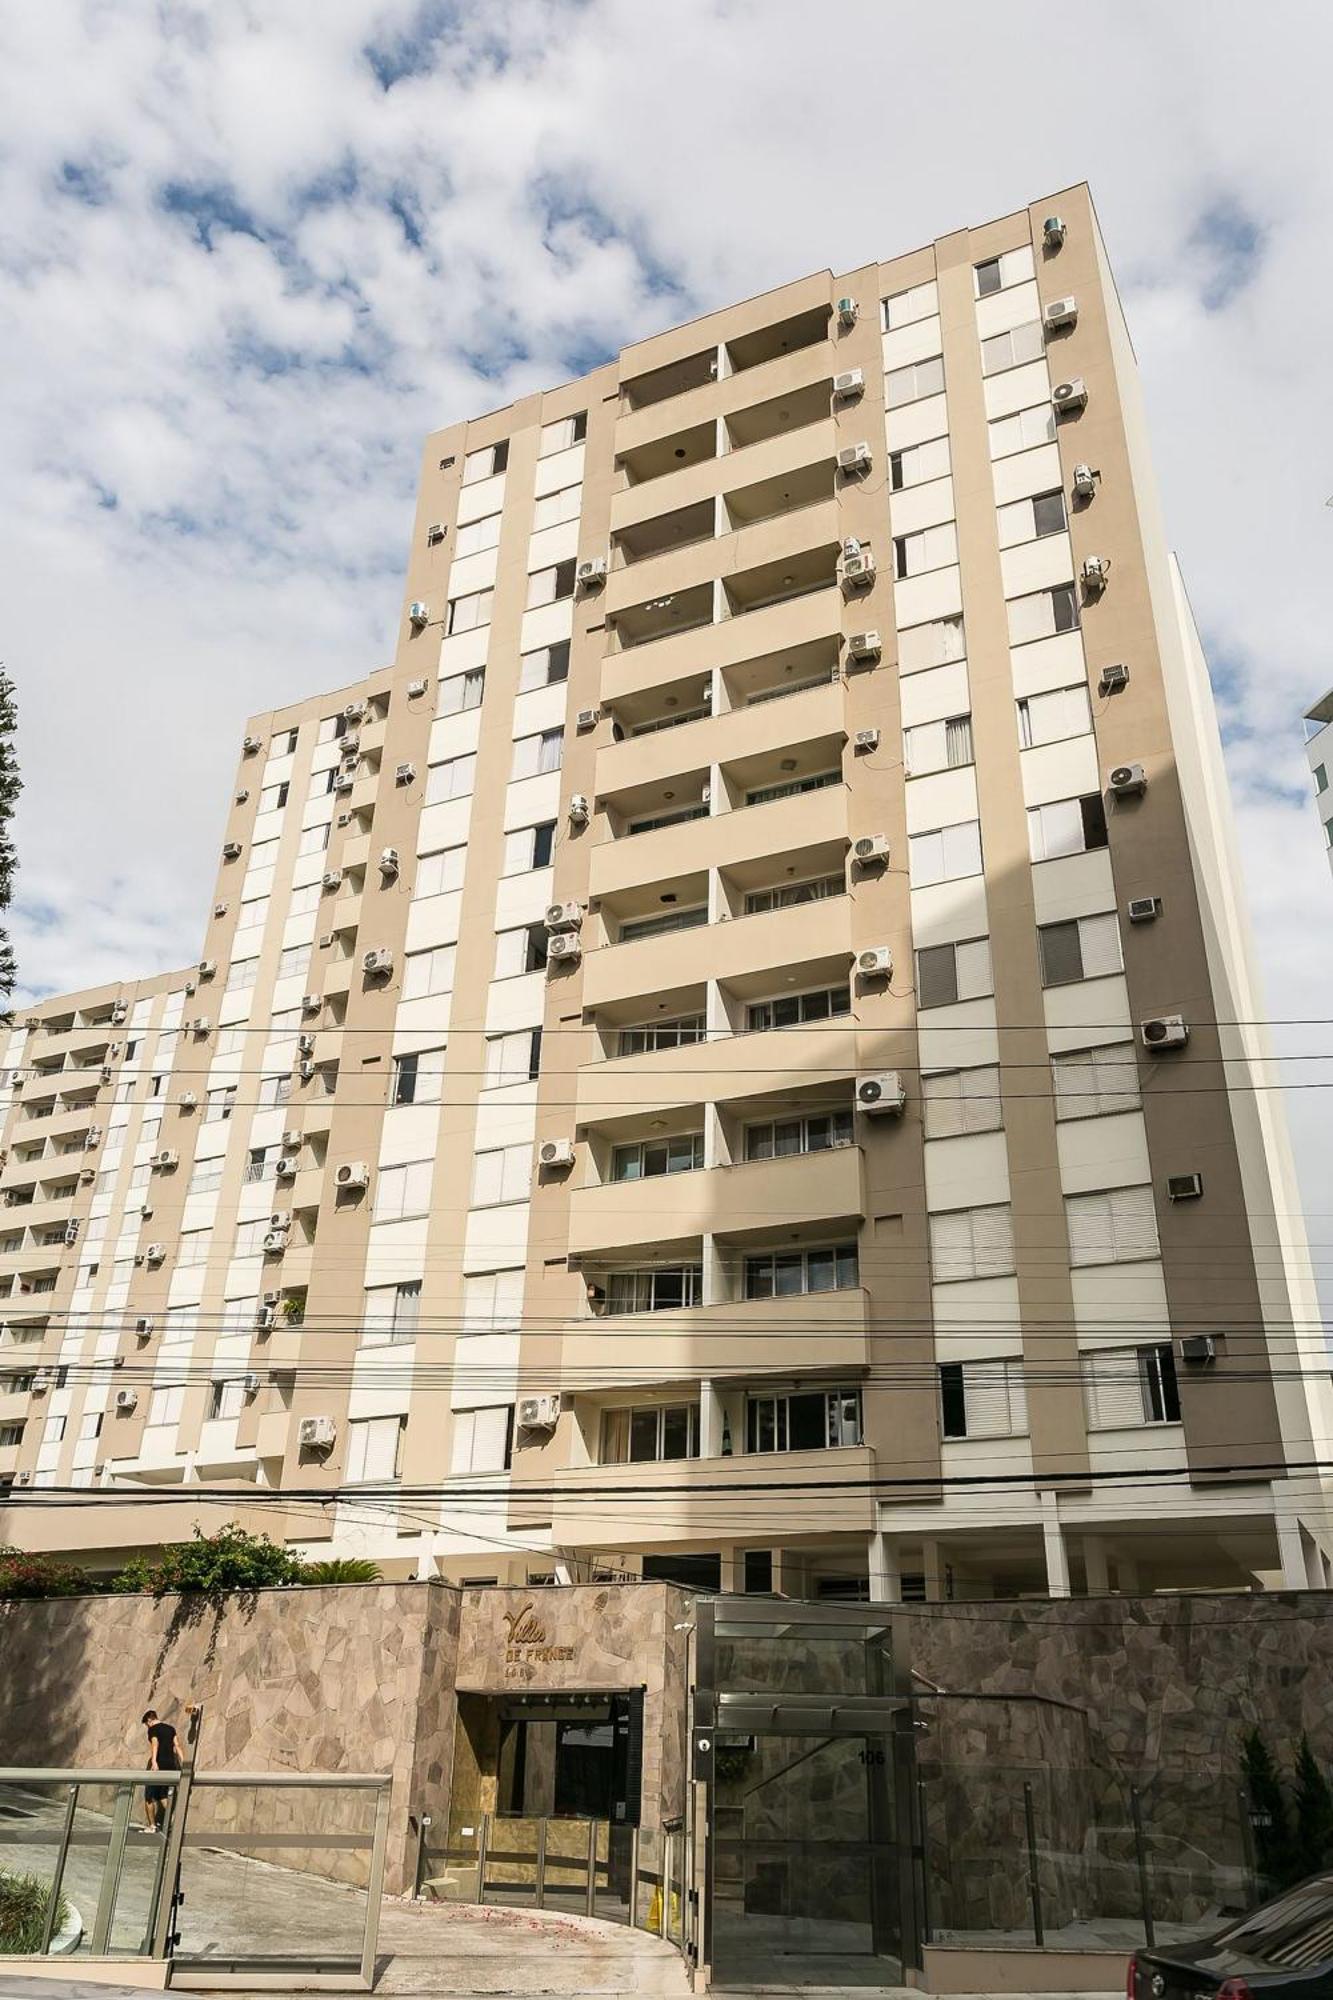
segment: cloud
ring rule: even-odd
[[[1333,201],[1322,84],[1333,60],[1333,16],[1282,0],[1260,13],[1193,0],[1065,10],[1055,47],[1048,7],[959,0],[930,11],[856,0],[823,17],[801,0],[485,0],[273,0],[69,1],[0,15],[8,109],[0,165],[0,364],[5,650],[23,701],[20,901],[15,924],[24,979],[38,992],[195,957],[238,738],[247,713],[347,680],[388,655],[421,440],[426,430],[582,371],[629,340],[816,268],[851,269],[1088,178],[1096,196],[1142,366],[1167,516],[1218,676],[1270,1007],[1275,1015],[1327,1014],[1330,883],[1300,744],[1299,714],[1332,677],[1325,634],[1333,478],[1315,441],[1333,432],[1327,220]],[[1292,1096],[1308,1186],[1327,1172],[1322,1097]]]

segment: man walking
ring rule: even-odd
[[[159,1719],[157,1711],[151,1708],[141,1717],[149,1740],[149,1771],[180,1771],[181,1765],[179,1742],[174,1726]],[[148,1830],[154,1832],[164,1832],[173,1787],[146,1785],[144,1794],[145,1814]]]

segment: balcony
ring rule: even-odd
[[[709,1041],[587,1064],[577,1071],[575,1117],[579,1125],[597,1125],[623,1111],[624,1115],[728,1101],[736,1096],[739,1070],[743,1070],[745,1093],[759,1097],[789,1089],[795,1062],[821,1078],[852,1077],[864,1070],[890,1066],[888,1032],[859,1030],[851,1016],[817,1027],[801,1027],[797,1042],[789,1031],[780,1029],[741,1035],[721,1035]],[[809,987],[847,977],[847,954],[801,973],[800,985]]]
[[[758,886],[763,864],[780,854],[789,856],[793,879],[824,872],[826,861],[840,871],[844,862],[841,844],[848,838],[848,793],[841,781],[825,788],[659,828],[625,838],[601,841],[590,853],[589,892],[593,898],[609,898],[672,874],[696,875],[712,867],[743,872],[742,888]],[[805,868],[802,849],[829,848]]]
[[[811,278],[786,288],[793,305],[799,297],[806,302],[795,312],[727,342],[720,360],[718,346],[701,347],[692,355],[628,377],[622,387],[622,413],[617,424],[617,448],[622,456],[669,432],[675,432],[794,391],[833,372],[834,352],[829,339],[828,297],[819,295],[819,280]],[[638,350],[662,352],[677,336],[658,337]]]
[[[762,1518],[765,1541],[812,1533],[869,1535],[875,1524],[874,1455],[866,1446],[807,1452],[748,1454],[708,1460],[698,1459],[590,1467],[563,1475],[552,1513],[552,1539],[559,1545],[606,1547],[609,1521],[617,1518],[616,1495],[625,1494],[625,1505],[636,1518],[638,1537],[646,1541],[701,1540],[716,1548],[719,1520],[734,1519],[742,1537],[749,1533],[743,1523]],[[819,1481],[818,1514],[812,1521],[810,1496],[788,1490],[793,1482]],[[735,1488],[735,1514],[728,1509],[728,1492]],[[710,1488],[693,1496],[688,1489],[693,1483]],[[771,1499],[748,1488],[774,1488]]]
[[[645,409],[716,381],[718,372],[718,350],[716,345],[709,345],[687,356],[629,378],[621,385],[622,405],[627,412]]]
[[[634,645],[609,653],[603,662],[601,684],[602,703],[615,707],[621,701],[699,674],[702,668],[717,666],[725,671],[755,659],[791,656],[818,641],[835,641],[842,634],[844,602],[832,576],[826,588],[796,592],[765,607],[749,609],[746,616],[711,624],[712,585],[701,585],[699,595],[707,600],[707,615],[686,622],[662,619],[653,635],[656,643],[650,646]],[[696,630],[700,625],[712,625],[706,640]]]
[[[869,1366],[871,1329],[869,1296],[863,1289],[761,1300],[742,1300],[664,1313],[582,1318],[565,1323],[561,1341],[561,1362],[574,1379],[595,1379],[609,1391],[645,1383],[787,1376],[815,1367],[834,1373]]]
[[[840,525],[838,504],[820,467],[820,489],[810,500],[782,501],[782,492],[801,493],[807,489],[800,481],[767,481],[746,496],[756,508],[771,506],[776,510],[741,524],[728,534],[676,549],[612,573],[606,592],[606,619],[620,646],[649,644],[652,638],[668,636],[682,617],[705,623],[703,593],[708,593],[708,612],[711,617],[713,580],[726,574],[722,592],[723,616],[733,616],[768,603],[783,602],[836,580]],[[649,606],[680,610],[678,619],[655,617]]]
[[[826,378],[793,395],[739,412],[724,424],[726,448],[720,454],[711,448],[691,461],[689,449],[667,439],[644,451],[667,454],[658,474],[673,472],[670,487],[658,487],[651,480],[631,483],[612,496],[611,528],[614,536],[626,535],[663,517],[665,508],[677,513],[691,507],[710,507],[708,533],[713,533],[712,505],[718,495],[782,473],[795,474],[816,461],[833,461],[837,447],[835,427],[830,415],[831,379]],[[684,447],[685,459],[674,455]]]
[[[808,961],[840,959],[845,973],[852,957],[849,900],[844,896],[740,918],[728,923],[595,948],[584,957],[583,1001],[585,1008],[600,1009],[649,995],[658,996],[714,978],[726,982],[745,981],[756,991],[772,980],[774,967]]]
[[[804,1227],[809,1224],[851,1219],[858,1224],[864,1208],[862,1158],[859,1146],[845,1146],[836,1150],[575,1189],[570,1197],[569,1249],[572,1256],[600,1255],[660,1237],[674,1239],[712,1234],[742,1237],[762,1226]]]

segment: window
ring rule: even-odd
[[[43,1427],[42,1444],[47,1445],[60,1443],[64,1439],[66,1428],[66,1416],[56,1415],[47,1418]]]
[[[965,639],[963,618],[959,615],[908,628],[899,635],[899,673],[911,673],[962,660],[965,656]]]
[[[295,752],[298,740],[298,729],[279,730],[271,736],[268,755],[275,759]]]
[[[535,532],[578,518],[581,508],[582,484],[575,483],[551,493],[537,497],[534,502],[532,524]]]
[[[616,1048],[617,1055],[624,1056],[696,1044],[706,1040],[705,1017],[699,1014],[623,1028],[619,1032]]]
[[[649,831],[709,816],[709,806],[703,802],[629,821],[625,829],[627,836],[633,836]],[[749,798],[746,803],[755,803],[757,799]]]
[[[1073,584],[1067,584],[1007,601],[1009,639],[1012,646],[1076,629],[1079,623],[1077,603]]]
[[[151,1426],[179,1423],[183,1408],[184,1385],[170,1385],[154,1389],[150,1397],[146,1422]]]
[[[604,1413],[602,1423],[601,1462],[613,1464],[649,1462],[697,1457],[699,1447],[699,1412],[697,1404],[608,1410]]]
[[[22,1441],[25,1429],[23,1422],[8,1422],[0,1425],[0,1450],[17,1447]]]
[[[528,1200],[531,1189],[532,1167],[532,1149],[527,1143],[478,1152],[475,1156],[471,1199],[473,1207],[490,1206]]]
[[[850,1108],[840,1109],[748,1125],[745,1129],[745,1161],[760,1161],[847,1147],[853,1143],[853,1117]]]
[[[419,1323],[422,1281],[414,1280],[371,1288],[366,1292],[360,1345],[373,1346],[409,1343],[413,1340]]]
[[[565,682],[569,672],[571,641],[563,640],[551,645],[523,654],[520,663],[519,693],[523,693],[547,686]]]
[[[510,1465],[512,1448],[513,1406],[505,1405],[453,1412],[450,1466],[451,1475],[504,1471]]]
[[[416,898],[422,899],[460,890],[464,880],[467,850],[465,846],[460,845],[421,856],[418,861],[413,893]]]
[[[263,1251],[263,1240],[271,1227],[268,1218],[263,1216],[237,1224],[231,1253],[237,1258],[262,1255]]]
[[[261,1147],[249,1149],[243,1178],[246,1185],[256,1183],[272,1177],[276,1149]]]
[[[618,941],[623,942],[649,938],[701,926],[707,923],[707,910],[704,905],[694,909],[668,911],[662,915],[623,920],[619,926]]]
[[[636,1142],[617,1146],[613,1149],[611,1178],[613,1182],[627,1182],[700,1169],[704,1166],[704,1150],[703,1133],[676,1135],[665,1140]]]
[[[445,1048],[406,1052],[393,1058],[392,1105],[404,1105],[440,1102],[445,1056]]]
[[[958,557],[956,528],[954,522],[946,522],[912,534],[893,537],[896,578],[903,579],[955,563]]]
[[[282,809],[287,803],[290,791],[290,784],[285,781],[275,785],[264,787],[259,794],[258,809],[260,814]]]
[[[228,1120],[231,1117],[237,1094],[236,1085],[207,1091],[206,1097],[204,1123]]]
[[[1021,699],[1016,703],[1020,746],[1027,749],[1089,733],[1092,727],[1087,686],[1081,682],[1077,685]]]
[[[562,764],[564,731],[561,726],[515,740],[511,778],[515,780],[559,770]]]
[[[1051,1060],[1057,1119],[1110,1115],[1139,1109],[1141,1102],[1135,1044],[1126,1041],[1052,1054]]]
[[[438,718],[477,708],[481,705],[484,691],[485,666],[464,673],[447,677],[439,682],[435,714]]]
[[[454,636],[488,625],[491,621],[494,592],[491,587],[451,599],[447,603],[446,636]]]
[[[484,1085],[488,1088],[536,1080],[539,1073],[541,1042],[541,1028],[536,1028],[487,1038]]]
[[[983,870],[979,821],[969,821],[909,837],[909,873],[912,888],[917,888],[978,874]]]
[[[857,1248],[854,1243],[800,1250],[757,1253],[745,1256],[744,1297],[749,1298],[770,1298],[853,1288],[859,1284]]]
[[[982,373],[987,376],[1041,359],[1044,355],[1044,337],[1042,323],[1038,320],[1025,323],[1014,328],[982,340],[981,345]]]
[[[609,1275],[606,1289],[608,1311],[614,1315],[667,1310],[698,1306],[702,1301],[702,1266],[680,1266],[641,1271],[616,1272]]]
[[[344,1480],[350,1484],[391,1481],[399,1477],[401,1445],[407,1422],[405,1416],[386,1416],[350,1421],[347,1426],[348,1444]]]
[[[746,805],[756,805],[836,785],[842,783],[842,774],[839,768],[820,773],[801,776],[747,791],[745,799]],[[708,808],[705,806],[690,812],[689,817],[706,815]]]
[[[463,1330],[469,1333],[486,1332],[516,1328],[520,1323],[524,1281],[523,1269],[511,1269],[465,1277],[463,1285]]]
[[[942,1436],[947,1439],[992,1438],[1021,1435],[1029,1429],[1021,1358],[942,1364],[939,1370]]]
[[[230,1378],[210,1382],[207,1409],[207,1420],[232,1419],[239,1417],[244,1407],[246,1392],[244,1378]]]
[[[221,1186],[225,1162],[220,1158],[201,1162],[194,1167],[188,1186],[188,1197],[200,1194],[215,1191]]]
[[[807,1390],[783,1395],[746,1397],[746,1451],[751,1453],[815,1450],[859,1445],[862,1441],[861,1400],[859,1389]]]
[[[574,595],[577,562],[572,558],[529,574],[526,603],[529,609],[570,598]]]
[[[506,876],[549,866],[552,860],[556,822],[548,821],[506,834],[505,838],[502,874]]]
[[[461,484],[465,486],[504,472],[507,468],[509,449],[508,439],[470,452],[464,458]]]
[[[445,945],[430,950],[407,954],[404,961],[403,1000],[411,1000],[451,992],[454,984],[456,953],[455,945]]]
[[[1011,1209],[1007,1203],[932,1214],[929,1219],[931,1257],[934,1280],[939,1283],[1013,1274],[1015,1268]]]
[[[1180,1402],[1173,1350],[1168,1343],[1149,1346],[1101,1349],[1086,1356],[1086,1389],[1090,1429],[1134,1428],[1147,1423],[1176,1423],[1180,1421]]]
[[[885,377],[885,391],[887,408],[893,409],[941,392],[944,388],[944,365],[942,356],[935,357],[888,371]]]
[[[298,855],[308,855],[314,853],[322,853],[328,846],[330,835],[330,824],[326,821],[304,829],[300,835],[298,843]]]
[[[771,999],[753,1003],[747,1007],[746,1028],[748,1032],[757,1032],[850,1015],[850,987],[839,985],[792,995],[784,994]]]
[[[311,948],[307,943],[287,947],[279,955],[276,977],[281,978],[303,976],[309,964],[311,956]]]
[[[587,412],[579,413],[542,425],[539,443],[539,457],[546,457],[583,441],[587,433]]]
[[[502,515],[497,512],[467,523],[459,524],[456,530],[454,549],[456,558],[469,556],[497,547],[500,539]]]
[[[1114,912],[1059,922],[1039,927],[1038,939],[1043,987],[1050,987],[1117,973],[1122,969],[1121,943],[1118,922]]]
[[[257,899],[242,902],[237,918],[237,931],[258,927],[266,921],[269,907],[269,897],[265,895]]]
[[[1152,1189],[1148,1184],[1064,1197],[1071,1264],[1077,1267],[1132,1261],[1158,1257],[1159,1245]]]
[[[938,314],[938,299],[936,283],[932,280],[884,299],[881,303],[881,325],[883,331],[894,330]]]
[[[1322,792],[1328,788],[1328,781],[1326,767],[1322,762],[1313,768],[1317,794]]]
[[[476,754],[468,754],[431,766],[428,770],[424,804],[433,805],[472,795],[475,786]]]
[[[904,730],[904,753],[906,776],[917,777],[950,768],[959,768],[972,764],[974,757],[971,715],[967,714],[943,720],[919,724]]]
[[[946,436],[913,447],[891,452],[889,457],[891,491],[898,491],[947,476],[951,469],[949,442]]]
[[[1000,1129],[1003,1123],[1000,1072],[998,1066],[987,1065],[922,1075],[924,1135],[927,1139],[940,1139]]]
[[[1033,278],[1034,274],[1033,252],[1030,243],[973,266],[976,296],[981,298]]]
[[[1056,420],[1054,408],[1048,400],[1022,411],[990,421],[988,427],[990,457],[994,460],[1053,441],[1056,434]]]
[[[746,915],[796,906],[846,894],[845,878],[841,875],[830,875],[796,883],[783,883],[770,888],[748,892],[745,897],[744,910]]]
[[[285,1103],[291,1098],[293,1079],[288,1073],[264,1078],[260,1087],[260,1103],[266,1105],[277,1105]]]
[[[103,1412],[88,1412],[81,1419],[79,1435],[81,1441],[86,1442],[94,1441],[102,1434],[103,1418]]]
[[[985,297],[1000,290],[1002,286],[1001,266],[999,257],[974,266],[975,293],[978,298]]]
[[[549,936],[543,923],[537,923],[497,933],[493,978],[500,979],[528,974],[544,969],[547,963]]]
[[[400,1165],[380,1168],[376,1182],[373,1220],[378,1222],[399,1220],[407,1216],[423,1215],[428,1213],[433,1167],[431,1158]]]
[[[179,1241],[179,1251],[176,1261],[177,1269],[195,1266],[208,1262],[212,1231],[210,1227],[182,1231]]]
[[[1101,794],[1094,793],[1075,799],[1059,801],[1028,809],[1028,821],[1031,857],[1034,862],[1105,848],[1108,843],[1106,815]]]

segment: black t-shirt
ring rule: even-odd
[[[148,1726],[148,1736],[157,1746],[157,1768],[167,1770],[181,1769],[176,1732],[173,1725],[160,1721]]]

